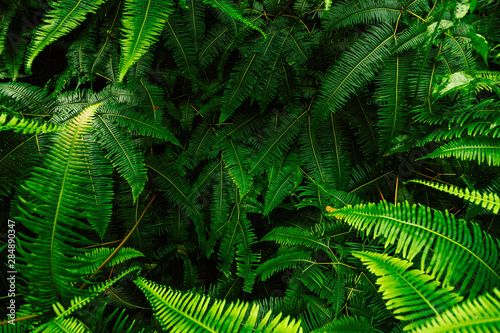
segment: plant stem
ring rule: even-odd
[[[103,268],[112,260],[127,241],[130,238],[137,228],[139,224],[142,220],[145,214],[153,202],[156,196],[156,193],[155,193],[143,211],[141,215],[137,221],[134,226],[127,235],[111,254],[108,257],[94,272],[90,277],[89,279],[91,279],[96,276],[97,273]],[[85,289],[88,285],[88,283],[84,283],[78,288],[81,289]]]

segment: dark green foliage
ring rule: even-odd
[[[17,326],[0,326],[0,331],[69,332],[400,332],[404,329],[419,332],[499,331],[500,237],[497,214],[500,210],[500,52],[499,1],[446,0],[280,1],[161,0],[51,1],[47,4],[26,0],[0,6],[0,195],[2,231],[8,236],[8,218],[15,222],[16,250],[5,238],[1,255],[15,254]]]

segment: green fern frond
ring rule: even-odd
[[[451,194],[480,206],[489,210],[495,214],[498,214],[500,210],[500,197],[497,193],[491,192],[488,193],[475,190],[469,190],[469,188],[464,189],[453,185],[443,184],[422,180],[415,179],[413,180],[408,180],[405,184],[410,182],[425,185],[446,193]]]
[[[311,332],[312,333],[330,333],[337,332],[335,333],[352,332],[367,332],[365,333],[373,332],[377,332],[377,331],[373,324],[370,323],[366,317],[360,316],[347,316],[335,320]]]
[[[257,24],[242,16],[239,10],[235,9],[230,2],[215,0],[203,0],[204,3],[209,5],[216,9],[218,9],[222,12],[227,15],[232,19],[241,22],[245,26],[260,32],[266,39],[266,35],[264,32]]]
[[[452,287],[442,288],[440,283],[434,280],[433,277],[418,269],[411,269],[412,263],[408,261],[382,254],[365,251],[366,252],[353,252],[352,254],[363,262],[371,272],[379,276],[376,283],[380,285],[379,290],[386,301],[386,305],[388,309],[392,310],[396,318],[405,321],[412,321],[404,328],[407,330],[414,328],[422,324],[426,319],[438,316],[445,310],[459,303],[463,298],[452,292]]]
[[[282,203],[285,198],[291,194],[291,192],[295,186],[296,170],[296,166],[287,166],[278,172],[275,178],[270,182],[268,189],[265,196],[265,205],[264,216],[268,215],[271,211],[275,209],[278,205]]]
[[[60,320],[56,321],[52,321],[42,326],[35,332],[40,333],[56,333],[60,332],[83,333],[91,333],[87,326],[79,319],[72,317],[70,318],[64,318]]]
[[[144,187],[146,180],[146,169],[145,169],[142,155],[132,142],[127,140],[126,136],[119,132],[115,125],[110,122],[110,120],[101,115],[97,115],[94,123],[95,129],[94,135],[101,146],[109,153],[108,158],[110,158],[114,167],[120,172],[127,181],[131,187],[134,201],[138,198]]]
[[[224,91],[222,102],[221,113],[219,121],[221,123],[228,119],[234,112],[250,94],[254,85],[258,82],[259,74],[263,70],[265,63],[265,59],[260,53],[256,52],[248,55],[239,61],[231,72],[231,76]],[[272,42],[272,39],[268,39],[266,45]]]
[[[145,294],[147,299],[152,305],[155,315],[165,329],[175,333],[187,333],[204,331],[211,332],[249,332],[262,333],[266,332],[283,333],[303,333],[300,323],[288,317],[281,320],[281,313],[270,321],[271,311],[262,317],[259,313],[259,305],[254,305],[250,308],[249,303],[231,303],[226,306],[226,300],[215,300],[209,307],[210,297],[180,292],[160,286],[141,277],[134,282]]]
[[[471,44],[463,41],[463,39],[459,36],[447,36],[443,42],[442,53],[444,60],[450,68],[450,73],[453,73],[463,71],[469,75],[474,75],[476,68],[476,63],[473,55],[472,48]]]
[[[411,68],[412,57],[403,55],[396,54],[388,63],[385,68],[381,72],[379,78],[376,82],[379,86],[375,93],[376,95],[381,96],[376,100],[380,107],[378,111],[379,119],[378,123],[380,136],[379,147],[380,152],[384,153],[394,138],[405,131],[405,125],[408,120],[405,97],[407,96],[406,89],[406,78]]]
[[[213,61],[218,54],[231,43],[231,29],[227,26],[219,23],[214,25],[207,35],[205,41],[201,47],[197,55],[197,59],[199,64],[201,68],[204,68]]]
[[[111,120],[121,127],[125,127],[137,132],[137,134],[151,137],[173,143],[178,146],[181,146],[179,142],[169,130],[162,125],[149,119],[140,113],[129,108],[125,109],[120,109],[115,106],[105,107],[98,113],[104,118]]]
[[[427,24],[418,22],[420,23],[411,25],[406,29],[396,36],[396,42],[392,47],[392,51],[397,54],[417,49],[421,45],[428,39],[427,28]]]
[[[73,73],[78,76],[78,85],[82,84],[90,80],[90,74],[90,66],[89,66],[93,59],[92,55],[95,50],[95,38],[94,34],[90,33],[88,35],[81,39],[73,43],[68,49],[68,53],[67,55],[69,67]]]
[[[319,238],[317,234],[312,231],[296,227],[277,227],[263,237],[261,241],[274,241],[281,245],[293,246],[300,245],[307,247],[311,249],[328,251],[329,249],[328,245],[326,244]]]
[[[333,188],[340,190],[344,189],[351,172],[352,166],[350,150],[352,143],[350,135],[347,131],[347,127],[340,116],[330,112],[322,124],[313,126],[312,131],[317,130],[318,136],[320,143],[322,158],[326,163],[324,163],[326,173],[325,178],[325,182],[321,186]]]
[[[69,306],[65,308],[61,303],[57,302],[52,305],[56,316],[53,320],[56,321],[60,319],[64,318],[72,314],[77,310],[82,308],[96,298],[98,294],[105,291],[111,287],[125,276],[135,271],[136,276],[140,273],[140,266],[135,266],[125,270],[112,279],[106,281],[99,284],[90,286],[89,291],[90,295],[86,297],[78,296],[74,298],[69,302]]]
[[[147,160],[146,167],[154,172],[155,174],[154,178],[158,185],[165,191],[167,198],[175,204],[180,206],[190,218],[194,221],[200,242],[202,245],[204,242],[205,232],[205,228],[201,212],[200,212],[195,203],[194,197],[195,193],[190,193],[187,181],[173,169],[168,167],[168,164],[163,161],[161,157],[153,157]]]
[[[446,211],[442,212],[423,206],[410,205],[406,202],[397,206],[383,202],[376,204],[360,205],[338,209],[327,215],[343,220],[355,228],[375,237],[383,236],[384,245],[397,244],[396,253],[402,253],[403,257],[412,261],[417,255],[421,256],[421,268],[437,279],[443,279],[443,286],[456,286],[460,282],[460,295],[468,294],[473,297],[483,290],[487,291],[500,284],[500,257],[490,254],[499,252],[500,242],[482,231],[478,225],[472,222],[470,227],[466,221],[456,219]],[[441,253],[455,253],[452,257],[442,256]]]
[[[44,89],[24,83],[17,82],[19,83],[4,83],[0,84],[0,93],[5,96],[7,96],[16,100],[28,110],[33,113],[38,113],[51,114],[55,102]]]
[[[261,276],[262,281],[265,281],[278,272],[288,269],[293,269],[300,265],[306,265],[308,266],[315,265],[315,263],[312,259],[312,251],[302,250],[304,251],[299,251],[289,252],[272,259],[268,259],[257,268],[256,274]]]
[[[169,17],[165,24],[164,35],[166,39],[166,46],[171,52],[174,59],[182,74],[191,79],[194,79],[197,75],[197,67],[192,65],[196,62],[195,43],[192,39],[189,33],[185,28],[184,23],[181,19],[180,15],[176,12],[175,12],[169,16]]]
[[[226,139],[219,141],[219,146],[223,152],[223,160],[229,174],[239,190],[240,198],[245,196],[250,190],[252,183],[252,177],[247,171],[251,162],[250,157],[250,152],[248,148],[238,144],[238,143],[231,138],[226,138]]]
[[[90,165],[87,171],[89,182],[87,186],[93,192],[93,204],[97,211],[92,211],[87,214],[88,221],[93,228],[99,235],[101,239],[103,239],[111,219],[113,208],[113,178],[112,180],[113,167],[105,157],[105,153],[98,146],[97,142],[93,141],[91,136],[89,135],[87,140],[91,141],[90,145],[90,149],[88,153]]]
[[[30,230],[36,234],[36,238],[26,236],[20,241],[22,260],[26,265],[21,268],[26,279],[30,281],[26,296],[30,303],[42,309],[47,309],[54,301],[62,301],[82,293],[72,285],[81,275],[70,271],[76,271],[82,265],[79,261],[70,258],[83,252],[74,245],[82,246],[91,244],[83,233],[77,233],[78,229],[88,230],[89,226],[78,218],[85,218],[83,210],[90,212],[94,209],[91,191],[81,186],[88,182],[87,142],[84,135],[90,133],[92,120],[99,104],[88,107],[69,124],[64,132],[57,133],[54,146],[45,158],[43,167],[36,167],[35,171],[25,184],[24,191],[20,196],[21,205],[18,207],[22,215],[17,219]]]
[[[98,0],[94,1],[86,0],[78,1],[59,1],[50,3],[51,8],[46,15],[43,20],[45,24],[39,27],[35,30],[35,34],[28,48],[26,62],[25,61],[27,72],[31,71],[32,64],[35,58],[44,48],[63,36],[67,34],[81,24],[89,13],[95,13],[99,6],[105,2],[105,0]]]
[[[494,332],[500,330],[500,290],[494,289],[491,293],[487,293],[476,298],[456,305],[440,314],[440,316],[430,319],[425,323],[413,330],[414,333],[436,333],[441,332],[452,333],[456,333],[472,331],[483,332]]]
[[[121,11],[123,4],[120,0],[116,5],[110,13],[113,15],[106,16],[109,18],[104,21],[103,26],[106,31],[106,38],[98,45],[97,50],[92,57],[85,58],[85,60],[89,60],[87,67],[89,70],[89,78],[92,82],[96,73],[104,73],[106,68],[106,63],[110,60],[114,50],[116,50],[117,43],[113,40],[112,36],[117,35],[121,27],[121,23],[119,18],[119,14]]]
[[[393,27],[384,23],[377,26],[373,26],[366,34],[347,51],[343,55],[337,64],[329,70],[326,77],[319,90],[319,96],[316,100],[313,107],[313,111],[323,118],[327,116],[329,112],[334,112],[343,106],[348,99],[350,95],[356,93],[360,86],[364,86],[371,81],[376,71],[382,67],[385,61],[389,59],[390,55],[390,49],[394,41],[393,34]]]
[[[255,277],[255,269],[259,262],[260,258],[259,254],[253,252],[251,246],[256,243],[256,239],[255,232],[240,204],[234,203],[233,207],[228,221],[218,227],[219,230],[223,230],[223,233],[218,254],[219,262],[218,267],[226,276],[230,276],[231,268],[232,263],[236,260],[237,268],[236,275],[242,277],[244,281],[243,289],[247,292],[251,292]]]
[[[340,2],[336,2],[334,6],[332,6],[324,22],[328,30],[333,30],[342,27],[348,28],[360,24],[368,25],[375,22],[379,22],[391,24],[397,21],[401,11],[401,6],[399,2],[394,0],[388,0],[380,1],[372,0],[360,2],[353,2],[345,0]]]
[[[79,269],[79,273],[86,274],[90,274],[94,272],[110,255],[115,249],[115,248],[100,247],[86,252],[82,255],[76,257],[74,258],[80,260],[83,266]],[[139,257],[145,257],[142,253],[137,250],[133,248],[122,247],[120,250],[112,259],[106,266],[114,266],[131,259]]]
[[[10,4],[7,8],[0,13],[0,54],[1,56],[4,51],[4,44],[5,44],[8,33],[9,26],[16,11],[17,7],[17,2],[16,4],[15,2]]]
[[[283,120],[279,125],[274,136],[267,142],[264,145],[253,159],[252,167],[250,168],[249,173],[252,174],[256,173],[260,170],[267,168],[274,159],[278,161],[283,154],[283,150],[287,149],[291,146],[294,139],[299,133],[302,122],[305,121],[304,116],[307,114],[308,110],[300,110],[300,113],[296,115],[292,113],[285,115]]]
[[[461,138],[451,141],[436,149],[431,153],[419,159],[454,157],[464,161],[476,160],[480,165],[484,162],[490,166],[496,166],[500,165],[500,139],[497,139],[485,137],[464,137],[466,138]]]
[[[124,15],[122,19],[124,37],[121,40],[121,56],[118,77],[118,82],[122,82],[126,73],[148,50],[151,45],[157,42],[164,25],[168,18],[169,14],[173,12],[173,2],[169,0],[165,1],[159,0],[126,0],[124,6]]]
[[[32,119],[24,119],[13,117],[7,122],[7,113],[2,112],[0,115],[0,131],[12,130],[13,132],[25,134],[38,134],[42,132],[44,133],[59,132],[64,130],[64,126],[53,124],[46,122],[41,123]]]
[[[7,72],[7,76],[13,81],[11,82],[16,82],[19,77],[23,77],[20,72],[24,64],[24,62],[29,40],[23,36],[19,36],[11,32],[7,34],[9,43],[5,43],[3,51],[1,55],[3,59],[3,63]]]

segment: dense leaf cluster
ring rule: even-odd
[[[30,0],[15,0],[0,6],[0,197],[2,228],[7,229],[8,218],[16,223],[16,251],[3,239],[2,256],[16,254],[16,320],[2,311],[4,332],[365,332],[500,332],[500,230],[497,217],[500,210],[500,19],[500,0],[364,0],[360,1],[262,0],[233,2],[217,0],[60,0],[43,3]]]

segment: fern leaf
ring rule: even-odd
[[[490,166],[496,166],[500,165],[500,139],[496,139],[485,137],[464,137],[451,141],[436,149],[431,153],[419,159],[434,158],[438,157],[443,158],[452,156],[459,159],[468,161],[469,160],[476,160],[480,165],[485,161]]]
[[[328,251],[329,249],[328,245],[323,242],[314,232],[300,228],[296,227],[277,227],[263,237],[261,241],[274,241],[281,245],[294,246],[298,245],[302,245],[312,249]]]
[[[168,167],[167,163],[160,157],[155,157],[148,159],[146,167],[155,173],[155,179],[161,188],[166,191],[166,196],[175,204],[181,206],[187,215],[194,221],[201,245],[205,243],[205,228],[201,212],[198,209],[193,198],[195,194],[190,192],[187,182],[174,170]]]
[[[103,247],[99,248],[96,248],[90,251],[85,252],[84,254],[74,258],[79,260],[83,263],[85,263],[83,267],[79,269],[80,273],[85,274],[90,274],[94,272],[111,254],[116,248],[112,248]],[[114,266],[131,259],[139,257],[145,257],[142,253],[133,248],[122,247],[118,253],[114,256],[110,262],[108,262],[107,266]]]
[[[72,317],[70,318],[64,318],[57,321],[52,321],[47,324],[42,326],[44,330],[40,332],[49,333],[63,332],[82,333],[91,333],[87,326],[80,320],[76,318]]]
[[[398,1],[390,0],[378,1],[374,0],[359,2],[346,1],[337,2],[329,11],[324,23],[328,30],[337,29],[341,27],[352,27],[353,25],[364,24],[364,25],[371,24],[375,22],[387,23],[392,24],[398,19],[401,11],[401,5]]]
[[[311,332],[312,333],[330,333],[354,332],[367,332],[365,333],[373,332],[377,332],[377,331],[373,324],[370,323],[366,317],[349,316],[349,317],[346,316],[335,320]]]
[[[96,211],[89,212],[88,217],[89,223],[98,234],[103,239],[111,218],[113,205],[112,201],[114,196],[113,189],[113,181],[112,177],[113,169],[111,165],[104,155],[105,153],[99,148],[97,143],[92,141],[90,145],[90,149],[88,153],[90,165],[88,168],[87,173],[90,183],[87,187],[92,190],[93,196],[93,203]],[[91,135],[87,138],[91,141]]]
[[[191,79],[194,79],[197,75],[197,67],[192,65],[196,62],[195,48],[195,44],[181,19],[177,12],[170,15],[166,23],[164,32],[166,40],[166,45],[171,52],[174,59],[180,69],[182,74]]]
[[[390,48],[393,42],[393,28],[385,23],[372,28],[360,41],[355,43],[349,50],[345,52],[338,64],[329,70],[327,75],[319,90],[319,98],[314,102],[313,111],[324,118],[328,115],[329,112],[334,112],[341,108],[351,94],[355,93],[360,86],[363,86],[370,82],[376,72],[390,56]]]
[[[53,320],[59,320],[66,317],[70,315],[77,310],[82,308],[94,299],[101,293],[105,291],[111,287],[117,282],[127,275],[133,273],[131,272],[138,271],[134,274],[138,275],[140,272],[140,266],[134,266],[127,269],[111,279],[101,283],[89,287],[90,295],[86,297],[78,296],[74,298],[69,302],[69,306],[65,308],[61,303],[57,302],[52,305],[56,316]]]
[[[110,58],[112,53],[115,48],[115,44],[112,38],[113,34],[118,34],[120,26],[119,14],[122,8],[122,2],[118,2],[115,9],[114,7],[113,15],[109,15],[110,19],[105,21],[104,26],[106,29],[106,37],[104,40],[99,46],[96,52],[93,56],[88,58],[90,62],[86,65],[89,70],[90,81],[92,80],[94,74],[99,72],[103,73],[106,67],[106,63]]]
[[[378,125],[380,128],[379,151],[385,153],[394,138],[405,130],[404,124],[409,120],[405,116],[405,98],[406,78],[411,67],[411,63],[412,57],[397,54],[390,60],[385,68],[381,72],[377,83],[381,86],[376,92],[377,95],[381,96],[377,101],[380,106],[378,113],[379,117]]]
[[[23,119],[12,117],[7,123],[7,113],[0,113],[0,131],[11,130],[17,133],[21,132],[23,134],[33,134],[57,132],[64,130],[64,126],[56,124],[51,124],[46,122],[42,123],[31,119]]]
[[[456,305],[440,314],[440,316],[427,320],[427,322],[416,328],[413,332],[418,333],[435,333],[442,332],[453,333],[470,332],[474,331],[481,332],[491,332],[500,331],[500,290],[494,289],[491,293],[487,293],[476,298]]]
[[[5,11],[2,10],[2,12],[0,15],[0,54],[1,56],[4,50],[4,44],[5,44],[8,33],[9,26],[16,11],[17,7],[17,3],[11,3]]]
[[[468,294],[472,298],[483,290],[487,291],[500,284],[500,258],[490,253],[499,253],[500,242],[482,231],[478,225],[474,223],[469,227],[465,221],[456,219],[446,211],[444,213],[422,206],[410,205],[406,202],[396,206],[384,202],[376,204],[360,205],[338,209],[328,215],[342,219],[350,225],[359,230],[363,230],[367,235],[384,236],[386,245],[397,244],[396,253],[401,253],[404,258],[412,260],[417,254],[421,254],[421,269],[439,279],[443,278],[443,286],[454,286],[461,282],[459,294]],[[454,253],[452,257],[445,256],[441,253]]]
[[[263,30],[259,28],[257,24],[243,17],[239,11],[232,6],[230,2],[215,0],[203,0],[204,3],[209,5],[214,8],[218,9],[227,15],[231,18],[240,22],[244,24],[244,26],[259,31],[265,38],[266,36]]]
[[[296,170],[296,166],[287,166],[282,169],[270,183],[267,192],[266,190],[264,216],[268,215],[275,208],[282,203],[285,198],[291,194],[291,192],[295,186]]]
[[[121,127],[126,127],[133,131],[137,131],[138,134],[155,138],[167,141],[179,146],[181,146],[179,142],[171,132],[163,126],[154,121],[152,121],[138,112],[128,109],[121,109],[114,106],[104,108],[99,113],[103,118],[111,120]]]
[[[45,24],[39,27],[35,30],[35,34],[28,48],[26,62],[26,68],[28,72],[31,71],[32,64],[35,58],[44,48],[63,36],[67,34],[81,24],[89,13],[95,13],[99,6],[107,0],[74,0],[72,1],[59,1],[50,3],[51,8],[48,12],[43,20]]]
[[[223,140],[221,140],[219,144],[223,152],[223,159],[229,174],[238,188],[241,197],[244,197],[250,189],[252,184],[252,177],[247,172],[250,161],[250,153],[248,148],[239,145],[230,138]]]
[[[264,61],[258,53],[253,53],[244,58],[240,61],[238,63],[231,73],[231,77],[224,92],[221,111],[221,115],[219,121],[221,123],[228,119],[241,104],[245,98],[247,98],[252,90],[253,86],[257,83],[258,76],[264,65]]]
[[[124,6],[124,15],[122,19],[124,37],[120,40],[122,49],[118,77],[118,82],[122,82],[124,77],[127,72],[148,50],[151,45],[157,42],[157,40],[169,15],[173,10],[173,2],[170,0],[126,0]]]
[[[110,158],[114,167],[120,172],[127,181],[131,187],[133,196],[134,203],[142,191],[146,181],[146,169],[145,169],[142,155],[132,142],[128,141],[124,135],[118,132],[118,130],[109,120],[99,114],[96,118],[94,125],[96,129],[95,135],[100,145],[109,152],[108,158]]]
[[[228,221],[218,227],[218,230],[224,230],[218,255],[220,261],[218,267],[223,272],[228,276],[230,275],[230,266],[236,258],[237,266],[237,270],[236,274],[244,279],[244,291],[251,292],[255,276],[255,266],[257,266],[260,258],[258,254],[252,252],[251,246],[256,243],[256,237],[250,221],[246,218],[246,214],[243,212],[240,204],[234,203],[233,207]]]
[[[408,330],[418,326],[423,323],[425,319],[440,315],[440,313],[460,302],[462,297],[450,291],[454,288],[441,288],[440,283],[434,280],[433,277],[418,269],[410,269],[413,263],[383,254],[364,251],[366,252],[353,252],[352,254],[363,262],[371,272],[379,276],[377,282],[380,286],[379,290],[386,301],[386,305],[388,309],[392,310],[396,318],[405,321],[412,321],[404,328]]]
[[[500,196],[493,192],[485,193],[475,190],[470,190],[467,188],[463,189],[452,185],[441,184],[434,182],[427,181],[414,179],[409,181],[404,184],[411,182],[420,184],[428,186],[438,190],[444,192],[451,194],[480,206],[487,209],[491,211],[495,214],[498,214],[500,210]]]
[[[268,167],[273,159],[280,159],[283,153],[282,150],[290,147],[295,137],[299,134],[300,126],[304,120],[303,116],[306,115],[308,110],[304,110],[300,114],[296,115],[291,114],[283,117],[284,121],[279,126],[276,133],[269,142],[264,145],[253,159],[252,167],[249,171],[250,174],[256,173],[259,170]]]
[[[35,113],[41,113],[50,114],[55,103],[54,99],[50,97],[46,90],[35,86],[32,86],[26,83],[19,83],[6,83],[0,84],[0,93],[5,96],[8,96],[16,100],[28,110]]]
[[[198,62],[201,68],[204,68],[210,64],[221,51],[231,43],[231,31],[229,27],[219,23],[214,25],[207,35],[206,39],[197,55]]]
[[[88,107],[70,123],[66,127],[66,132],[56,133],[55,144],[44,160],[44,167],[38,167],[24,186],[25,192],[19,197],[22,204],[18,207],[23,215],[17,219],[36,234],[36,238],[25,236],[24,240],[20,240],[22,260],[26,263],[22,270],[29,283],[29,291],[26,296],[30,303],[46,310],[54,302],[68,299],[83,292],[73,286],[74,281],[78,280],[81,275],[70,271],[75,270],[82,266],[80,262],[69,257],[78,255],[82,250],[76,249],[74,245],[82,246],[91,242],[82,234],[74,231],[80,229],[86,230],[90,227],[78,218],[85,218],[82,210],[93,211],[92,193],[82,185],[88,182],[88,175],[86,155],[87,145],[84,135],[90,132],[92,119],[99,104]]]
[[[177,291],[160,286],[141,277],[134,282],[143,291],[153,308],[156,317],[165,329],[173,333],[191,333],[204,331],[216,333],[229,332],[245,332],[266,333],[270,332],[279,333],[303,333],[300,323],[287,317],[281,320],[281,313],[270,321],[271,311],[264,315],[259,313],[259,305],[254,305],[250,308],[249,303],[231,303],[226,307],[226,300],[215,300],[212,304],[209,297]]]
[[[304,264],[310,265],[314,265],[315,263],[312,259],[312,251],[300,251],[296,252],[291,252],[283,254],[275,258],[267,260],[258,267],[256,271],[256,275],[261,275],[262,282],[270,278],[270,277],[278,272],[283,270],[296,268],[298,266]]]

